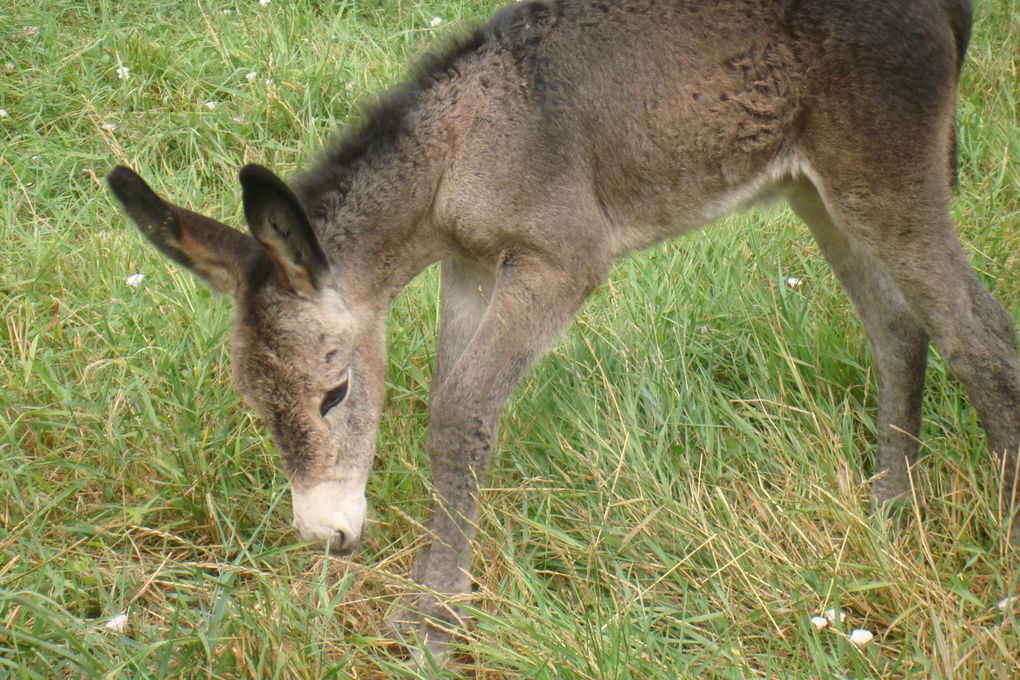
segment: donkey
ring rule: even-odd
[[[423,589],[412,622],[434,652],[442,652],[459,620],[455,601],[470,591],[470,545],[476,531],[479,486],[488,466],[502,405],[528,367],[551,346],[592,290],[604,282],[615,258],[689,231],[763,198],[783,197],[806,223],[861,319],[876,363],[879,392],[875,501],[882,504],[906,494],[917,447],[928,343],[934,341],[978,410],[991,450],[999,456],[1008,508],[1015,501],[1020,430],[1020,373],[1012,318],[976,278],[955,235],[949,207],[955,174],[955,93],[972,23],[969,0],[549,0],[509,5],[484,25],[427,60],[414,78],[390,91],[309,170],[286,184],[266,168],[251,164],[239,171],[243,205],[251,236],[161,199],[135,172],[120,166],[109,175],[109,186],[140,230],[160,251],[235,298],[237,312],[232,334],[233,377],[240,394],[267,424],[291,484],[295,524],[302,538],[346,554],[364,532],[365,493],[383,400],[387,309],[398,292],[427,265],[441,260],[441,319],[429,408],[429,451],[434,487],[429,547],[415,568]]]

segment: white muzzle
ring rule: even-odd
[[[295,525],[302,540],[328,546],[329,551],[344,554],[350,553],[360,541],[367,512],[367,501],[364,494],[364,486],[349,482],[327,481],[302,490],[291,487]]]

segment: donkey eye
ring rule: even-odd
[[[342,382],[337,386],[327,392],[320,406],[320,414],[324,417],[336,406],[340,404],[346,397],[348,393],[350,371],[348,370],[344,375]]]

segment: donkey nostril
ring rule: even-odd
[[[331,553],[346,554],[352,553],[353,545],[353,541],[349,541],[347,532],[341,530],[332,530],[329,542],[329,549]]]

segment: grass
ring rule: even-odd
[[[286,482],[265,432],[234,396],[223,340],[232,306],[149,249],[119,214],[101,180],[115,163],[131,164],[169,196],[234,224],[242,224],[236,170],[254,160],[287,174],[312,157],[357,101],[396,79],[413,53],[457,22],[485,15],[495,3],[480,0],[156,3],[149,0],[30,1],[0,5],[0,162],[0,311],[0,643],[0,677],[358,678],[411,676],[382,621],[407,580],[426,510],[425,407],[436,321],[436,275],[428,270],[397,301],[392,311],[389,393],[369,495],[375,510],[365,548],[351,560],[329,558],[294,543]],[[622,262],[549,357],[526,379],[509,405],[487,490],[475,562],[477,624],[459,646],[454,672],[480,678],[1015,677],[1020,663],[1016,608],[1002,612],[995,603],[1017,590],[1017,554],[1005,544],[996,478],[974,413],[937,355],[932,355],[917,486],[921,506],[892,523],[868,513],[876,394],[862,331],[804,229],[784,209],[748,215]],[[1020,16],[1007,0],[981,2],[961,95],[961,183],[956,208],[960,232],[983,279],[1020,320],[1020,142],[1017,107]],[[848,614],[838,631],[815,631],[809,617],[834,606]],[[875,642],[858,650],[845,636],[853,626],[875,631]],[[121,611],[130,618],[123,634],[103,625]],[[137,289],[124,282],[133,272],[146,277]]]

